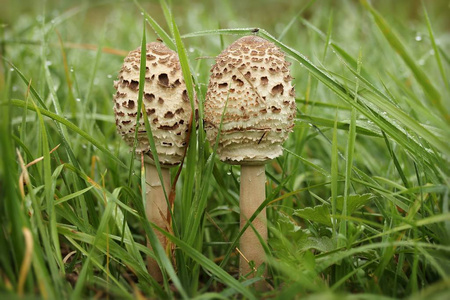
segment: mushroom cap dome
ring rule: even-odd
[[[192,111],[181,69],[177,53],[160,42],[153,42],[146,45],[146,66],[143,98],[142,103],[145,108],[155,143],[159,161],[163,165],[169,166],[179,164],[183,157],[187,141],[186,140]],[[141,49],[139,48],[130,52],[125,58],[117,80],[114,84],[116,92],[113,98],[116,123],[118,132],[129,146],[133,147],[134,143],[138,102],[140,71],[140,63]],[[136,154],[145,153],[153,160],[153,154],[151,153],[142,113],[140,113],[140,119],[138,129]]]
[[[289,69],[290,63],[285,60],[285,55],[275,44],[257,36],[247,36],[239,39],[233,43],[216,58],[216,62],[211,69],[211,75],[205,100],[205,126],[208,140],[214,146],[220,125],[221,131],[217,152],[221,160],[231,163],[248,164],[258,164],[282,155],[282,144],[287,138],[294,125],[294,119],[296,111],[295,94]],[[220,124],[223,113],[222,126]]]

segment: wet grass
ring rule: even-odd
[[[376,3],[349,1],[278,1],[240,2],[222,1],[208,3],[177,1],[159,3],[110,1],[52,2],[14,2],[1,17],[0,38],[1,59],[0,66],[0,292],[5,297],[28,295],[52,299],[97,297],[122,298],[156,297],[161,298],[345,298],[378,299],[448,297],[450,266],[449,162],[450,146],[448,60],[448,20],[438,17],[449,10],[445,2],[400,1]],[[269,223],[268,260],[253,279],[238,278],[238,240],[243,231],[239,229],[239,167],[220,163],[203,132],[203,103],[212,59],[240,35],[256,34],[277,44],[288,55],[296,89],[298,115],[283,155],[267,165],[266,200],[254,216],[266,206]],[[142,199],[146,192],[142,165],[116,133],[112,107],[113,82],[127,52],[159,37],[178,53],[191,101],[195,92],[199,103],[199,119],[190,135],[189,146],[183,166],[172,170],[172,180],[177,179],[172,231],[164,232],[173,245],[171,252],[160,247],[154,232],[159,229],[146,221]],[[146,271],[145,259],[149,254],[159,262],[165,279],[161,286]],[[267,280],[272,289],[259,293],[250,287],[257,280]],[[145,245],[146,237],[153,244],[154,254]],[[262,268],[270,270],[267,279]]]

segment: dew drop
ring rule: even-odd
[[[193,47],[189,47],[189,50],[187,50],[191,53],[195,52],[194,51],[194,48]]]
[[[80,98],[76,98],[76,101],[79,102],[82,100]]]
[[[113,75],[109,74],[108,73],[107,78],[111,79],[109,78],[112,78],[112,76]]]
[[[50,61],[46,61],[46,66],[51,66],[52,64],[52,62]]]
[[[10,71],[13,72],[14,70],[14,68],[10,68]]]
[[[142,17],[144,14],[142,11],[141,13]]]
[[[415,40],[419,42],[422,41],[422,35],[421,37],[418,33],[415,38]]]
[[[229,171],[226,173],[229,177],[231,175],[231,171]]]

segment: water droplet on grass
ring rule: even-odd
[[[226,173],[229,177],[231,175],[231,171],[229,171]]]
[[[76,101],[79,102],[82,100],[80,98],[76,98]]]
[[[109,78],[112,78],[112,76],[113,75],[109,74],[108,73],[107,78],[111,79]]]
[[[418,34],[417,34],[415,38],[415,40],[419,42],[422,41],[422,36]]]

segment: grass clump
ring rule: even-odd
[[[447,8],[445,1],[421,2],[400,1],[380,3],[342,1],[339,6],[330,1],[277,1],[203,3],[180,1],[154,3],[110,1],[72,3],[68,1],[26,4],[16,1],[1,13],[0,46],[2,59],[0,67],[0,292],[7,297],[27,295],[53,299],[96,297],[127,298],[146,297],[173,298],[320,298],[407,298],[448,297],[450,264],[449,164],[450,152],[448,58],[447,20],[435,18]],[[285,145],[284,155],[267,165],[266,206],[269,223],[268,261],[269,278],[262,278],[262,268],[253,279],[238,278],[239,202],[239,168],[220,163],[206,141],[203,129],[203,103],[212,59],[240,35],[256,34],[278,45],[289,57],[297,93],[297,117],[294,131]],[[155,255],[144,245],[148,236],[156,248],[155,228],[145,218],[142,196],[145,192],[139,161],[132,160],[129,150],[116,133],[112,108],[113,81],[127,52],[158,37],[178,53],[191,102],[197,95],[199,120],[193,126],[183,167],[171,171],[177,182],[172,232],[163,232],[174,245],[170,252],[158,247],[157,254],[165,279],[161,286],[147,273],[144,256]],[[272,289],[262,294],[248,287],[256,281],[267,279]]]

